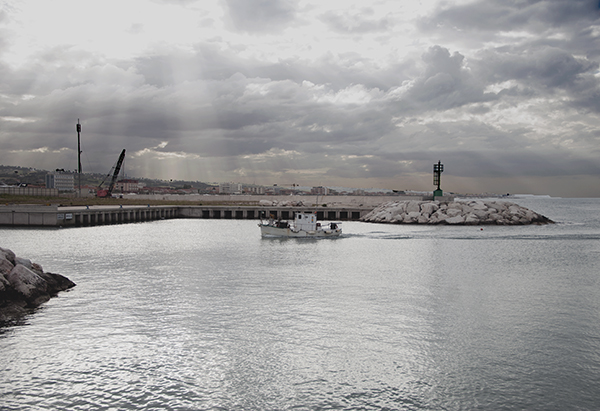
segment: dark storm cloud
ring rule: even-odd
[[[450,54],[449,50],[439,46],[434,46],[422,55],[425,66],[424,72],[414,83],[407,95],[409,105],[414,105],[420,109],[444,110],[472,103],[484,101],[492,96],[484,96],[484,84],[478,82],[464,64],[464,57],[458,53]]]
[[[486,72],[487,80],[494,82],[500,82],[512,79],[521,81],[543,88],[557,88],[572,89],[577,88],[579,83],[583,82],[585,74],[593,75],[598,68],[598,63],[586,59],[576,58],[569,52],[551,47],[542,47],[537,49],[521,50],[517,48],[507,48],[484,51],[480,57],[480,65]]]
[[[571,25],[576,26],[582,26],[598,20],[599,16],[598,2],[589,0],[479,0],[463,5],[449,5],[422,19],[421,23],[423,28],[431,30],[441,29],[448,30],[462,30],[486,32],[521,30],[540,32]]]
[[[598,62],[594,60],[600,49],[600,36],[592,25],[600,23],[600,12],[596,1],[547,0],[543,1],[480,1],[458,6],[448,6],[422,20],[422,27],[428,31],[453,37],[465,39],[464,32],[478,33],[481,39],[505,42],[505,46],[483,49],[470,58],[470,64],[474,77],[479,79],[482,84],[490,85],[510,81],[516,82],[511,88],[506,88],[497,94],[499,98],[511,95],[522,97],[546,97],[565,91],[569,97],[562,102],[566,106],[598,112],[598,105],[595,101],[599,93],[597,77]],[[512,40],[504,35],[513,31],[529,34],[516,34]]]
[[[563,103],[567,106],[582,108],[586,107],[590,110],[598,112],[599,105],[597,99],[600,89],[596,76],[599,66],[598,62],[573,56],[570,52],[552,47],[545,46],[537,49],[525,49],[508,47],[492,50],[486,50],[480,53],[477,60],[473,61],[473,65],[478,74],[489,84],[500,83],[511,80],[517,82],[520,86],[513,91],[522,97],[529,95],[538,97],[555,94],[562,91],[567,93],[568,99],[563,99]]]
[[[160,47],[117,59],[70,44],[58,44],[32,52],[18,67],[0,62],[0,139],[4,153],[36,152],[16,155],[57,162],[73,159],[75,121],[82,119],[84,148],[90,162],[87,170],[107,172],[123,147],[127,149],[130,170],[171,172],[180,168],[188,169],[186,178],[204,180],[208,175],[221,181],[278,176],[308,175],[308,184],[338,185],[334,181],[371,181],[375,186],[383,181],[403,190],[402,179],[427,177],[422,187],[429,188],[432,163],[442,159],[452,176],[468,179],[485,179],[587,175],[591,179],[600,175],[600,119],[599,51],[598,11],[584,1],[478,1],[460,6],[449,4],[420,20],[420,32],[415,34],[415,48],[403,55],[394,41],[396,17],[374,13],[377,3],[361,8],[318,9],[311,17],[337,42],[346,41],[353,47],[323,49],[316,53],[292,53],[277,41],[290,29],[309,24],[304,9],[292,1],[262,1],[223,0],[220,4],[231,20],[223,23],[230,32],[221,31],[183,47]],[[203,7],[203,2],[155,0],[158,4],[184,5],[186,12]],[[14,31],[0,37],[0,56],[11,50]],[[384,45],[380,58],[362,45]],[[137,32],[141,36],[150,25],[136,22]],[[250,33],[252,41],[241,41],[238,33]],[[273,48],[256,48],[263,41]],[[131,23],[124,30],[131,37]]]
[[[296,1],[292,0],[225,0],[230,17],[236,30],[248,32],[276,32],[286,27],[294,19],[296,11]]]

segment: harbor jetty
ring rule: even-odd
[[[0,204],[0,226],[23,227],[78,227],[134,223],[179,218],[218,219],[252,219],[257,220],[266,215],[278,219],[291,219],[296,212],[316,212],[318,220],[358,221],[382,202],[401,199],[423,200],[423,196],[407,195],[374,196],[362,195],[335,196],[317,195],[171,195],[141,195],[123,194],[122,204],[91,204],[87,198],[88,205],[66,205],[58,203],[38,204],[12,204],[8,201]],[[71,203],[76,201],[66,199]]]
[[[363,217],[360,221],[379,223],[404,224],[424,224],[473,225],[520,225],[553,223],[551,219],[511,202],[473,200],[475,201],[403,201],[389,202],[382,204]]]
[[[17,204],[0,204],[0,226],[25,227],[80,227],[132,223],[179,218],[200,219],[259,219],[263,217],[278,219],[292,219],[297,212],[316,212],[318,220],[341,221],[356,221],[405,224],[487,224],[506,225],[543,224],[552,222],[547,218],[516,204],[504,201],[464,200],[456,201],[451,197],[438,197],[432,202],[432,197],[402,196],[373,197],[367,196],[325,196],[318,199],[305,196],[264,196],[250,201],[244,196],[214,196],[206,197],[194,196],[195,201],[182,201],[177,205],[128,204],[116,205],[73,205],[65,206],[58,204],[37,205]],[[170,201],[165,198],[161,201]]]
[[[73,282],[64,276],[44,271],[41,266],[25,258],[17,257],[13,251],[0,247],[0,325],[6,324],[17,319],[55,296],[60,292],[76,286]]]
[[[299,205],[295,206],[275,204],[265,205],[208,205],[170,206],[159,206],[153,205],[143,206],[133,205],[111,206],[102,205],[96,206],[50,206],[14,205],[0,206],[0,226],[25,227],[78,227],[133,223],[179,218],[208,219],[259,219],[263,216],[271,216],[276,219],[292,219],[295,212],[316,212],[319,220],[359,221],[360,217],[371,211],[374,207],[359,206],[319,207]]]

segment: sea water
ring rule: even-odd
[[[0,409],[5,410],[292,410],[590,410],[600,408],[600,199],[523,198],[515,201],[558,222],[554,225],[505,227],[389,225],[345,221],[343,237],[335,239],[262,239],[255,220],[168,220],[134,224],[65,229],[0,229],[0,246],[42,265],[45,271],[61,273],[78,285],[46,303],[18,325],[0,330]]]

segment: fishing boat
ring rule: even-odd
[[[317,217],[316,212],[297,212],[293,221],[283,220],[275,220],[272,216],[265,221],[261,217],[261,221],[258,225],[261,230],[261,236],[266,237],[299,237],[318,238],[337,237],[342,234],[341,223],[337,222],[331,222],[324,225],[317,221]]]

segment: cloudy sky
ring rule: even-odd
[[[528,193],[585,197],[600,196],[600,8],[597,0],[112,0],[1,0],[0,5],[0,165],[77,169],[77,119],[82,120],[83,171],[108,173],[123,148],[127,149],[126,173],[133,177],[289,185],[316,185],[432,191],[432,167],[440,159],[444,165],[442,189],[461,193]]]

